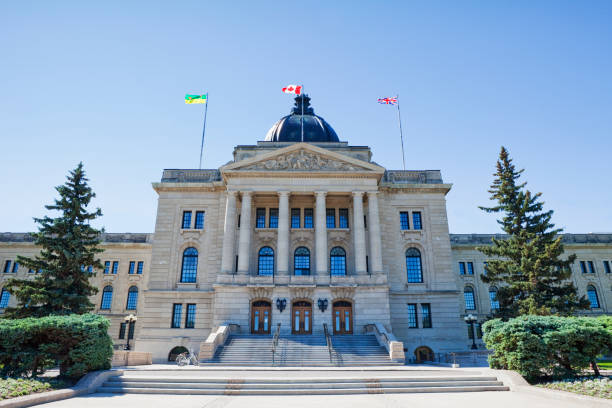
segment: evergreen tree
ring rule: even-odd
[[[519,179],[524,170],[516,170],[506,149],[502,146],[497,165],[495,179],[489,190],[491,200],[498,203],[492,207],[478,207],[487,212],[502,214],[502,218],[497,221],[508,236],[502,239],[492,238],[492,245],[477,248],[481,253],[493,258],[488,261],[485,274],[481,276],[483,282],[497,287],[497,298],[500,308],[493,313],[498,317],[509,318],[525,314],[546,315],[550,314],[569,315],[580,309],[588,309],[589,303],[585,297],[578,297],[576,289],[571,280],[570,266],[576,257],[573,253],[563,260],[562,229],[557,229],[551,221],[553,210],[544,211],[540,193],[533,194],[525,188],[526,183],[519,183]]]
[[[88,272],[88,265],[97,270],[103,267],[96,255],[104,250],[98,247],[101,231],[90,226],[90,222],[103,214],[99,208],[92,212],[87,212],[87,206],[95,195],[88,183],[81,162],[70,174],[65,184],[55,188],[60,196],[53,205],[46,205],[46,209],[61,212],[57,218],[46,217],[33,219],[39,224],[39,232],[33,234],[37,246],[41,247],[40,254],[30,258],[19,256],[17,260],[20,265],[39,272],[34,279],[10,279],[6,286],[10,293],[16,296],[20,305],[14,308],[7,308],[4,316],[10,318],[35,317],[76,313],[82,314],[92,310],[95,306],[89,301],[89,296],[96,294],[98,290],[88,282],[95,272]]]

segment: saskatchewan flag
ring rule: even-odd
[[[185,103],[188,104],[205,104],[207,101],[207,94],[201,95],[196,95],[186,94],[185,97]]]

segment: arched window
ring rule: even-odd
[[[294,253],[294,275],[299,276],[306,275],[310,275],[310,251],[305,247],[298,247]]]
[[[3,288],[0,297],[0,308],[4,308],[8,307],[8,304],[10,300],[10,293],[7,289]]]
[[[126,309],[127,310],[136,310],[138,298],[138,289],[136,286],[132,286],[129,288],[128,295]]]
[[[587,292],[588,298],[590,302],[590,307],[593,308],[600,308],[600,306],[597,291],[595,287],[591,285],[590,284],[587,288]]]
[[[416,248],[408,248],[405,254],[406,258],[407,278],[408,283],[423,283],[422,269],[421,252]]]
[[[330,272],[331,276],[346,276],[346,254],[345,250],[341,247],[334,247],[330,252]]]
[[[109,310],[111,309],[113,290],[112,286],[109,285],[104,287],[102,295],[101,308],[99,309],[104,310]]]
[[[489,290],[489,294],[491,310],[497,310],[501,307],[497,298],[497,288],[493,287],[492,286]]]
[[[474,291],[472,287],[467,285],[464,289],[464,293],[465,307],[466,310],[472,310],[476,309],[475,306],[475,302]]]
[[[183,253],[181,273],[180,283],[196,283],[198,256],[198,252],[194,247],[190,247],[185,249]]]
[[[274,252],[272,248],[268,247],[263,247],[259,250],[258,259],[258,276],[274,276]]]

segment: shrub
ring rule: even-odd
[[[110,368],[110,362],[113,353],[112,340],[108,335],[109,321],[103,317],[92,313],[82,315],[52,316],[40,318],[8,319],[0,319],[0,363],[2,367],[0,375],[15,377],[30,375],[34,377],[42,373],[49,368],[59,364],[61,376],[73,378],[78,378],[90,371]]]
[[[573,376],[579,371],[588,367],[590,363],[595,361],[597,356],[612,346],[612,335],[606,328],[600,319],[580,317],[536,316],[531,315],[518,317],[505,322],[499,319],[490,320],[483,325],[484,334],[483,339],[488,348],[495,352],[488,358],[491,368],[516,370],[530,381],[543,376],[564,377]]]

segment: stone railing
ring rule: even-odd
[[[176,183],[193,182],[212,182],[221,180],[220,172],[216,169],[203,169],[199,170],[195,169],[191,170],[179,169],[164,169],[161,182],[172,182]]]
[[[381,346],[385,347],[389,354],[390,359],[395,362],[404,363],[405,361],[403,342],[398,341],[393,334],[387,331],[382,324],[378,323],[364,325],[366,333],[372,333],[375,335],[378,342]]]
[[[205,341],[200,344],[200,349],[198,355],[199,360],[211,360],[214,356],[217,348],[225,343],[231,333],[237,332],[239,329],[239,324],[227,323],[219,326],[211,332]]]
[[[386,170],[382,180],[384,182],[396,184],[439,184],[443,183],[440,170],[425,170],[421,171],[413,170]]]

